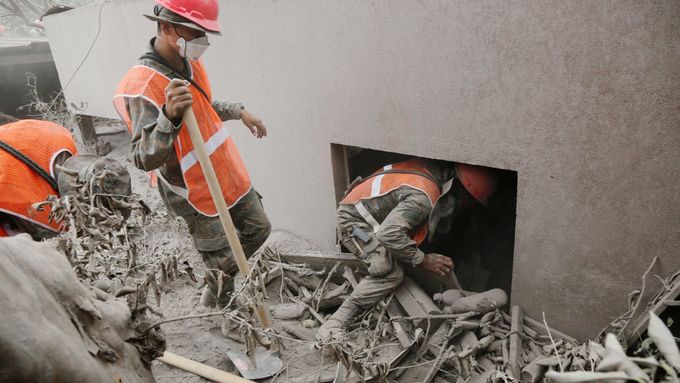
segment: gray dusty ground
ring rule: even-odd
[[[192,245],[190,237],[182,220],[169,215],[158,195],[158,191],[149,186],[149,176],[132,165],[129,147],[129,136],[126,132],[113,135],[104,136],[103,140],[112,143],[113,151],[107,155],[116,159],[128,167],[132,177],[133,192],[139,194],[152,209],[153,219],[146,229],[146,239],[152,246],[147,246],[151,254],[144,254],[142,258],[150,262],[156,259],[162,259],[169,255],[177,255],[180,262],[187,260],[195,269],[197,274],[201,274],[202,261]],[[231,349],[245,351],[244,345],[221,335],[221,317],[185,320],[161,325],[167,340],[168,350],[194,360],[226,371],[235,372],[235,368],[226,355],[225,351]],[[287,368],[275,381],[280,382],[301,382],[316,381],[320,374],[326,376],[334,371],[336,363],[328,361],[324,369],[320,369],[320,352],[298,341],[284,340],[285,349],[282,358]],[[212,309],[203,308],[199,302],[200,290],[190,282],[176,281],[163,296],[159,311],[167,318],[210,312]],[[207,380],[159,362],[154,362],[153,371],[157,381],[166,383],[193,382],[207,382]],[[283,230],[274,230],[267,243],[275,249],[290,248],[315,249],[314,245]],[[277,279],[270,284],[272,298],[276,297]]]

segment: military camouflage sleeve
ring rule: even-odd
[[[239,120],[240,118],[241,110],[244,109],[243,105],[240,103],[229,102],[221,100],[217,100],[212,103],[213,107],[222,121],[235,120]]]
[[[133,126],[133,131],[131,143],[134,163],[136,167],[148,171],[158,168],[166,163],[171,153],[174,149],[174,140],[178,133],[181,127],[181,122],[176,126],[167,118],[163,112],[159,112],[155,106],[141,97],[128,99],[128,107]]]
[[[420,264],[424,258],[424,254],[417,246],[416,242],[410,238],[409,234],[414,232],[420,228],[422,224],[427,222],[432,208],[428,198],[423,192],[411,190],[397,190],[396,192],[399,199],[399,203],[387,216],[380,225],[375,237],[392,255],[396,256],[398,260],[416,265]]]

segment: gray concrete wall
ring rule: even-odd
[[[626,294],[639,285],[640,276],[654,256],[660,256],[663,273],[680,268],[680,150],[680,4],[676,1],[422,1],[234,0],[221,2],[224,36],[214,38],[206,57],[216,96],[242,101],[268,124],[271,134],[263,141],[255,141],[238,122],[230,125],[275,226],[286,228],[329,248],[333,246],[335,203],[329,144],[337,143],[516,170],[519,176],[513,290],[513,302],[524,306],[530,316],[539,317],[544,310],[550,324],[581,337],[590,336],[626,308]],[[92,114],[113,116],[109,95],[155,29],[138,14],[152,8],[151,1],[104,4],[101,34],[88,60],[65,93],[71,102],[86,101]],[[63,85],[85,53],[96,30],[98,6],[48,17],[48,33]]]

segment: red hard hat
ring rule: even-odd
[[[486,206],[486,204],[489,198],[496,190],[498,178],[497,173],[490,168],[459,163],[456,163],[455,168],[456,173],[462,184],[469,193],[477,200]]]
[[[208,31],[215,33],[221,33],[221,27],[218,20],[219,8],[218,0],[155,0],[156,3],[181,16],[189,20]]]

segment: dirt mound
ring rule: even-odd
[[[66,257],[53,248],[52,244],[34,242],[28,235],[0,239],[0,307],[4,308],[0,313],[0,381],[23,382],[51,381],[58,382],[154,382],[149,365],[145,361],[149,361],[164,349],[164,340],[155,336],[139,338],[131,319],[131,314],[125,302],[87,288],[80,283]]]

